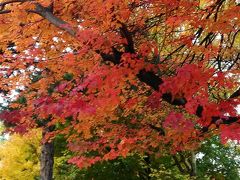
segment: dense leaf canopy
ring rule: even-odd
[[[240,125],[236,107],[239,103],[239,66],[240,48],[239,43],[240,7],[235,0],[202,0],[198,1],[188,0],[48,0],[2,0],[0,4],[1,76],[1,94],[7,100],[11,101],[9,110],[2,113],[1,118],[16,131],[22,132],[35,127],[52,127],[53,131],[46,134],[46,141],[58,134],[63,134],[67,140],[69,149],[77,154],[69,161],[81,167],[86,167],[99,161],[110,160],[136,152],[143,154],[153,154],[157,156],[167,152],[174,153],[198,148],[203,140],[219,133],[223,143],[230,139],[240,141]],[[14,90],[19,92],[17,100],[11,100],[10,95]]]

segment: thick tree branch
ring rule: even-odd
[[[76,32],[72,26],[68,23],[57,17],[53,14],[53,5],[52,3],[49,7],[45,7],[38,3],[35,3],[35,10],[28,10],[28,12],[33,13],[35,13],[41,16],[46,19],[55,26],[65,31],[71,35],[72,36],[76,36]]]
[[[41,16],[55,26],[65,31],[71,35],[72,36],[76,36],[76,30],[74,30],[74,28],[70,26],[70,24],[57,17],[53,14],[53,3],[52,3],[47,7],[42,6],[40,3],[36,2],[35,3],[35,9],[33,10],[27,9],[26,11],[30,13],[34,13],[39,15]],[[19,3],[30,2],[30,1],[34,2],[36,0],[8,0],[10,1],[1,2],[0,5],[0,14],[4,14],[12,12],[10,11],[12,10],[5,10],[6,5],[17,3]]]
[[[163,85],[163,83],[162,79],[155,75],[155,73],[150,71],[145,71],[147,70],[143,69],[137,74],[137,76],[139,79],[141,81],[145,83],[151,87],[155,90],[158,91],[159,89],[159,87],[162,83]]]
[[[121,22],[122,27],[120,27],[120,32],[123,38],[126,38],[128,44],[125,46],[125,51],[131,53],[135,53],[134,46],[133,37],[130,31],[128,30],[126,25],[122,23]]]

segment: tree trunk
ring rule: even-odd
[[[40,168],[40,179],[43,180],[52,180],[53,176],[53,172],[54,156],[54,142],[52,141],[50,142],[46,142],[42,144],[41,151]],[[45,128],[42,134],[44,139],[45,134],[51,130],[49,128]]]
[[[196,160],[196,156],[194,151],[191,151],[191,164],[192,168],[191,166],[192,171],[191,172],[191,176],[196,176],[197,174],[197,169]]]
[[[149,153],[148,155],[147,153],[145,158],[144,156],[144,160],[146,165],[146,170],[145,171],[146,175],[146,179],[149,180],[151,179],[151,175],[150,177],[151,171],[151,161]]]

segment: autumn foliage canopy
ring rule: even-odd
[[[10,102],[8,110],[2,112],[1,117],[14,131],[23,132],[36,127],[48,127],[52,129],[46,136],[46,140],[50,140],[59,134],[64,135],[68,143],[68,148],[77,155],[69,161],[81,167],[86,167],[99,161],[115,159],[120,156],[124,157],[132,153],[151,154],[158,156],[165,152],[175,153],[180,151],[197,149],[203,140],[219,133],[224,144],[228,139],[240,141],[240,122],[236,107],[240,102],[239,78],[240,60],[240,7],[235,0],[91,0],[1,0],[0,5],[0,38],[1,42],[0,71],[0,90],[3,98]],[[17,99],[13,99],[10,95],[14,90],[18,92]]]

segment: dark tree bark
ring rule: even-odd
[[[53,178],[53,173],[54,155],[54,143],[52,140],[51,142],[47,142],[43,143],[41,149],[40,166],[40,179],[43,180],[52,180]],[[50,131],[50,128],[45,128],[42,134],[44,139],[45,134]]]

